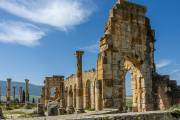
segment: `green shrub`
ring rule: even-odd
[[[171,111],[171,114],[173,117],[180,118],[180,109],[176,109],[175,107],[175,109]]]

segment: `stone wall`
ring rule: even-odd
[[[83,90],[83,105],[84,109],[88,108],[89,109],[94,109],[95,107],[95,92],[94,94],[95,89],[94,86],[96,78],[96,71],[92,69],[93,70],[86,71],[82,73]],[[68,97],[68,90],[70,89],[72,96],[71,94],[72,98],[72,102],[70,101],[72,105],[71,105],[75,110],[77,102],[76,100],[77,94],[76,96],[77,82],[77,76],[74,74],[70,76],[64,81],[65,89],[65,103],[67,107],[68,102],[67,104],[68,100],[67,101]]]
[[[88,120],[179,120],[179,119],[174,117],[168,112],[148,112],[146,113],[133,113],[119,114],[105,115],[102,117],[88,118]],[[83,120],[86,120],[84,117]],[[80,118],[79,120],[81,120]]]

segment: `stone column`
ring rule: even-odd
[[[76,81],[77,85],[76,93],[77,91],[76,96],[77,96],[76,101],[77,105],[76,108],[76,112],[79,113],[83,113],[84,112],[83,105],[83,89],[82,74],[82,57],[84,53],[83,51],[76,51],[75,56],[76,54],[77,64],[77,74],[76,72],[77,76],[77,83]]]
[[[11,99],[11,79],[9,77],[7,80],[6,93],[7,104],[9,104]]]
[[[45,98],[45,106],[49,105],[48,104],[49,98],[50,98],[50,94],[49,81],[50,77],[46,77],[44,82],[45,86],[44,85],[45,89],[44,87],[45,91],[44,89],[45,93],[44,95],[46,96],[44,96]]]
[[[13,86],[13,100],[15,103],[15,100],[16,88],[17,87]]]
[[[96,80],[95,87],[95,110],[98,111],[102,110],[103,109],[102,102],[102,80]]]
[[[91,86],[91,109],[95,109],[95,85],[93,84],[89,85]]]
[[[60,99],[60,103],[59,114],[64,114],[66,112],[65,105],[65,94],[64,81],[64,76],[62,76],[61,81],[62,79],[60,87],[60,93],[61,91],[60,96],[61,94]]]
[[[67,111],[70,115],[71,114],[74,112],[73,103],[73,96],[72,89],[69,88],[68,91],[67,104]]]
[[[25,91],[25,103],[29,103],[29,80],[27,79],[25,79],[26,86]]]
[[[19,102],[22,103],[23,101],[23,92],[22,87],[19,87]]]

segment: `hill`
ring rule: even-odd
[[[30,84],[29,88],[30,90],[30,95],[33,96],[40,96],[41,94],[41,90],[42,86],[34,85],[35,84]],[[23,87],[24,91],[25,89],[25,83],[21,82],[18,82],[12,81],[11,86],[11,95],[13,95],[13,86],[17,87],[16,88],[16,95],[20,94],[19,93],[19,87]],[[2,96],[6,96],[6,81],[0,81],[1,90],[1,94]]]

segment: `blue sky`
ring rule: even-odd
[[[83,64],[84,71],[96,67],[96,62],[98,50],[98,42],[103,33],[105,23],[107,19],[109,12],[116,0],[52,0],[54,1],[46,0],[38,0],[38,2],[34,0],[25,1],[21,0],[0,0],[0,78],[1,80],[5,80],[10,77],[15,81],[22,81],[26,78],[30,79],[30,82],[36,84],[43,84],[44,77],[54,75],[63,75],[67,76],[75,72],[76,68],[74,52],[78,49],[85,49]],[[151,20],[152,27],[156,30],[156,46],[155,59],[159,73],[164,74],[170,74],[172,79],[177,79],[180,84],[180,46],[179,48],[180,42],[179,38],[180,32],[180,14],[179,0],[173,0],[169,3],[162,0],[154,1],[156,0],[131,0],[131,1],[145,5],[148,7],[148,11],[147,15]]]

